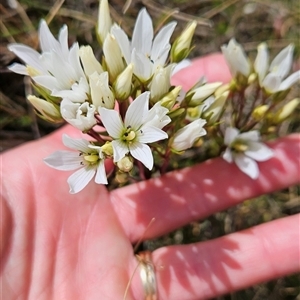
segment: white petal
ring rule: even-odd
[[[152,126],[145,126],[141,128],[138,133],[138,141],[142,143],[150,143],[158,141],[164,139],[168,138],[168,137],[167,133],[160,129],[156,127]]]
[[[269,92],[273,93],[277,92],[280,86],[281,82],[281,77],[278,75],[274,73],[269,73],[265,78],[262,83],[263,87]]]
[[[135,143],[132,145],[130,145],[130,152],[133,157],[140,161],[150,170],[152,170],[153,166],[153,158],[151,150],[149,146],[145,144],[139,143]]]
[[[248,150],[244,152],[244,154],[253,159],[257,161],[264,161],[268,160],[274,156],[274,151],[264,144],[256,142],[252,142],[249,144],[249,148]]]
[[[162,28],[158,33],[154,39],[151,52],[151,59],[154,61],[158,60],[161,56],[165,49],[169,49],[169,44],[171,36],[175,28],[177,23],[175,22],[171,22]]]
[[[145,8],[143,8],[139,13],[136,21],[133,33],[132,40],[132,49],[134,48],[139,52],[144,54],[148,54],[150,56],[151,49],[153,37],[153,27],[151,18]]]
[[[260,134],[258,130],[251,130],[253,131],[246,132],[239,134],[238,138],[246,141],[252,141],[256,142],[260,140]]]
[[[258,51],[257,56],[254,63],[254,68],[257,74],[258,74],[259,82],[261,84],[263,80],[266,75],[268,69],[269,63],[269,57],[267,45],[266,43],[263,43],[258,46]]]
[[[67,181],[69,185],[70,189],[70,193],[73,194],[80,192],[90,181],[93,177],[96,171],[95,168],[85,167],[87,168],[83,168],[77,171],[70,176]]]
[[[226,149],[222,156],[224,160],[225,160],[229,163],[232,163],[233,162],[233,158],[232,153],[230,149],[231,148],[226,148]]]
[[[135,99],[129,106],[126,113],[124,122],[126,129],[129,125],[130,126],[135,130],[139,129],[142,126],[144,118],[145,118],[148,112],[149,104],[149,97],[150,93],[148,92],[144,92]]]
[[[287,76],[288,72],[289,73],[292,66],[292,61],[293,57],[294,45],[290,45],[285,48],[275,57],[270,66],[269,71],[279,76],[281,79]]]
[[[67,25],[64,25],[60,30],[58,39],[61,47],[60,47],[64,57],[67,58],[69,54],[68,39],[68,29]]]
[[[57,87],[58,83],[56,78],[50,75],[41,75],[33,77],[33,80],[39,85],[46,88],[51,91],[52,91]]]
[[[104,126],[110,136],[116,139],[120,137],[124,128],[124,126],[120,116],[118,112],[114,110],[101,107],[100,106],[98,110],[100,115],[100,116]]]
[[[97,171],[95,178],[95,182],[98,184],[106,184],[108,183],[107,180],[105,169],[104,160],[100,161],[100,162],[98,166]]]
[[[193,62],[189,59],[185,59],[183,60],[177,64],[176,65],[174,69],[173,70],[172,75],[176,74],[176,73],[185,68],[189,67],[192,63]]]
[[[129,151],[129,150],[126,144],[118,140],[113,140],[112,143],[114,159],[114,162],[117,162],[123,158]]]
[[[133,62],[134,68],[134,73],[142,82],[146,82],[152,75],[153,68],[153,64],[148,57],[147,58],[144,54],[140,53],[137,52],[136,49],[133,49],[131,59],[132,64]]]
[[[300,70],[298,70],[285,79],[280,85],[278,91],[283,91],[288,89],[298,81],[300,81]]]
[[[85,78],[85,74],[81,65],[80,60],[79,51],[79,47],[78,43],[74,43],[69,52],[69,64],[71,65],[75,72],[74,78],[72,79],[79,80],[79,78]]]
[[[49,166],[55,169],[65,171],[78,169],[78,168],[82,167],[81,163],[82,161],[82,157],[78,154],[81,154],[79,152],[67,151],[57,151],[52,154],[45,158],[44,157],[44,162]]]
[[[72,138],[65,134],[63,134],[62,138],[63,144],[67,147],[71,149],[77,150],[85,153],[90,151],[88,146],[91,144],[86,140],[82,139],[76,139]]]
[[[239,130],[235,128],[229,127],[227,128],[226,128],[224,140],[225,145],[230,145],[235,139],[239,134]]]
[[[9,44],[7,48],[11,51],[21,59],[21,60],[25,62],[25,64],[30,66],[36,69],[41,71],[46,72],[46,71],[41,65],[39,59],[40,55],[38,52],[31,48],[25,45],[19,44]]]
[[[28,75],[28,73],[27,69],[24,65],[17,63],[13,63],[13,64],[7,67],[10,70],[15,73],[23,75]]]
[[[248,157],[243,154],[235,154],[234,156],[234,160],[236,164],[241,171],[246,174],[253,179],[257,179],[259,175],[259,171],[257,163],[252,159]]]
[[[118,25],[114,24],[111,30],[112,35],[113,34],[117,41],[127,64],[130,64],[131,60],[131,46],[128,37],[122,28],[121,29]]]
[[[49,29],[49,28],[45,20],[41,20],[40,25],[39,32],[39,36],[40,46],[43,52],[49,52],[53,50],[62,55],[62,53],[61,48],[59,43],[54,37]]]

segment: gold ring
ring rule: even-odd
[[[155,270],[154,264],[153,264],[150,251],[145,251],[138,253],[136,256],[140,266],[140,275],[145,294],[145,300],[158,300],[156,283]]]

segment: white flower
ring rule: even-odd
[[[59,35],[58,40],[55,39],[48,27],[46,22],[43,19],[40,24],[39,33],[39,37],[42,54],[27,46],[20,44],[11,44],[7,47],[18,56],[22,60],[25,62],[26,66],[19,64],[14,64],[9,67],[10,70],[17,73],[31,76],[35,82],[51,91],[56,90],[60,91],[61,90],[70,89],[74,83],[78,83],[82,77],[85,79],[85,75],[80,63],[79,54],[79,47],[77,43],[74,44],[69,51],[68,44],[68,33],[66,25],[61,28]]]
[[[264,144],[260,142],[260,133],[256,130],[243,133],[240,133],[238,129],[234,128],[226,128],[224,142],[228,147],[222,157],[229,163],[235,162],[239,169],[253,179],[257,179],[259,175],[259,169],[256,161],[265,161],[269,159],[274,155],[273,150]]]
[[[164,66],[165,64],[171,47],[169,42],[176,25],[176,22],[172,22],[162,28],[153,40],[154,33],[153,32],[153,26],[151,18],[144,7],[140,12],[136,20],[131,43],[129,40],[125,32],[118,26],[116,24],[112,26],[111,33],[114,35],[118,42],[124,57],[127,64],[133,63],[134,67],[134,74],[142,81],[147,81],[153,74],[157,66]]]
[[[292,66],[292,63],[294,46],[290,45],[283,49],[273,60],[269,66],[269,56],[267,46],[264,42],[258,46],[258,51],[256,59],[254,63],[254,68],[258,76],[259,82],[261,86],[265,88],[268,92],[273,93],[286,90],[290,88],[295,83],[300,80],[300,70],[295,72],[285,79],[289,72]]]
[[[95,175],[95,182],[99,184],[107,184],[104,162],[104,157],[100,148],[102,147],[96,146],[84,139],[73,139],[64,134],[62,138],[65,146],[72,149],[77,150],[76,152],[67,150],[55,152],[46,158],[44,160],[47,165],[55,169],[60,170],[67,171],[79,169],[67,179],[70,187],[70,193],[77,193],[83,189]]]
[[[202,127],[207,123],[204,119],[197,119],[177,131],[174,136],[174,139],[171,146],[177,151],[182,151],[192,147],[197,138],[198,138],[206,134],[206,130]]]
[[[85,132],[92,128],[97,122],[94,115],[96,110],[94,105],[89,104],[88,102],[80,103],[75,103],[66,98],[62,100],[60,109],[62,117],[69,123],[76,128],[84,132]]]
[[[231,73],[233,77],[235,77],[239,74],[241,74],[247,77],[250,75],[251,67],[250,68],[250,63],[242,47],[239,43],[237,43],[235,39],[231,39],[228,44],[229,45],[223,45],[221,48],[223,54]]]
[[[153,168],[153,158],[150,147],[145,144],[168,138],[168,134],[152,124],[147,122],[147,118],[149,113],[149,92],[144,92],[133,101],[128,108],[123,122],[118,112],[114,110],[110,110],[105,108],[100,107],[99,111],[101,119],[108,133],[113,139],[112,144],[114,155],[114,162],[118,162],[129,152],[135,158],[140,161],[150,170]]]

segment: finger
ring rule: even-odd
[[[153,252],[152,258],[155,265],[159,299],[190,299],[206,299],[237,290],[259,283],[300,271],[299,258],[299,214],[274,221],[210,241],[189,245],[164,247]]]
[[[171,81],[173,85],[181,85],[185,91],[190,88],[204,75],[208,82],[220,81],[227,84],[231,78],[231,76],[223,55],[215,53],[210,55],[192,60],[192,64],[188,67],[183,69],[177,73],[173,76]]]
[[[157,178],[115,190],[111,194],[113,203],[125,230],[132,241],[137,241],[142,235],[146,238],[154,238],[190,222],[207,216],[235,205],[243,201],[263,194],[282,189],[299,182],[299,160],[300,146],[299,139],[300,135],[295,134],[270,143],[275,152],[275,157],[265,162],[259,164],[260,174],[258,180],[253,180],[239,170],[235,164],[229,164],[221,158],[212,159],[196,166],[178,171],[171,172],[160,178]],[[153,218],[155,218],[149,229],[145,230]]]

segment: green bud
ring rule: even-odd
[[[178,97],[182,87],[181,86],[177,86],[174,88],[168,93],[160,100],[162,106],[166,107],[169,110],[171,110],[173,107]]]
[[[169,112],[168,115],[172,120],[181,116],[185,113],[185,109],[183,108],[178,108],[176,109],[175,109]]]
[[[50,122],[57,123],[59,123],[63,121],[63,119],[60,113],[59,107],[56,105],[46,101],[46,100],[37,97],[33,95],[29,95],[27,98],[29,102],[33,105],[37,112],[40,117]]]
[[[172,46],[171,51],[171,61],[174,62],[179,62],[186,58],[190,52],[191,50],[191,43],[197,24],[198,23],[195,21],[190,22],[181,34],[175,41]]]

